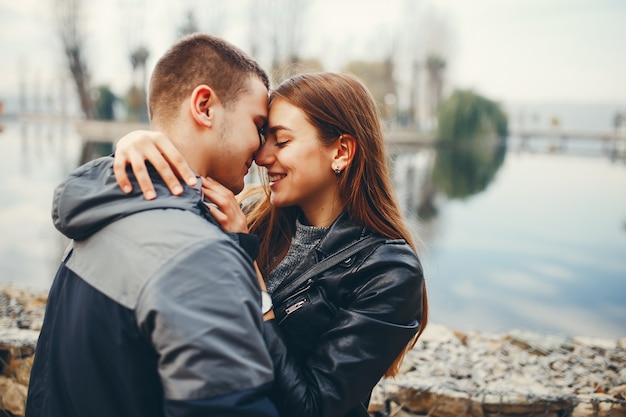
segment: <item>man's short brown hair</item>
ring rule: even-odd
[[[188,97],[198,85],[206,84],[213,89],[224,106],[228,107],[234,105],[242,94],[247,91],[247,81],[250,76],[257,76],[269,89],[269,80],[266,73],[259,64],[241,50],[224,40],[207,34],[195,33],[180,40],[169,49],[158,61],[151,77],[148,99],[149,114],[152,121],[158,118],[160,122],[170,123],[178,113],[181,102]]]

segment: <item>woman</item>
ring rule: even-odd
[[[210,212],[226,230],[252,232],[260,237],[258,264],[268,291],[272,296],[276,318],[266,321],[266,338],[275,362],[275,386],[273,399],[283,416],[365,416],[371,390],[383,375],[396,375],[405,352],[413,346],[426,325],[427,305],[423,273],[409,232],[402,218],[390,182],[382,132],[375,102],[363,84],[351,76],[335,73],[301,74],[287,80],[271,93],[266,139],[255,156],[256,164],[266,169],[264,194],[250,206],[247,227],[233,195],[213,181],[205,180],[203,189],[210,201]],[[123,168],[131,161],[136,165],[146,157],[171,181],[173,175],[160,156],[163,152],[179,174],[191,173],[178,154],[158,133],[136,132],[121,141],[116,152],[116,175],[123,190],[130,185]],[[142,178],[144,192],[147,177]]]

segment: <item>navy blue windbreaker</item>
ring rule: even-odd
[[[75,170],[55,191],[53,210],[54,225],[73,241],[59,268],[52,287],[31,373],[26,413],[27,417],[106,417],[278,416],[267,396],[273,377],[272,362],[263,339],[259,288],[250,257],[239,243],[238,236],[224,233],[204,215],[200,189],[186,188],[183,198],[171,196],[157,177],[153,180],[160,198],[146,202],[138,190],[130,197],[123,194],[116,185],[112,172],[112,157],[103,157]]]

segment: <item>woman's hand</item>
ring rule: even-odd
[[[211,214],[225,232],[248,233],[247,219],[233,193],[228,189],[216,181],[210,178],[203,178],[202,186],[205,199],[205,205],[208,207]]]
[[[126,172],[126,166],[130,164],[139,186],[147,200],[155,199],[156,194],[146,166],[146,161],[150,162],[162,178],[174,196],[182,194],[183,189],[177,176],[184,179],[189,186],[195,186],[197,182],[196,176],[183,157],[166,135],[161,132],[155,131],[138,130],[129,133],[116,143],[113,170],[118,184],[125,193],[130,193],[133,189]]]
[[[205,204],[208,208],[211,214],[223,230],[227,232],[248,233],[247,219],[233,193],[228,189],[216,181],[210,178],[203,178],[202,186],[205,199]],[[255,260],[254,265],[258,280],[262,291],[266,291],[266,284]],[[270,320],[276,318],[273,309],[264,314],[264,321]]]

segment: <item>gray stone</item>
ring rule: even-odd
[[[620,390],[626,383],[626,353],[618,342],[604,339],[584,338],[573,338],[522,331],[514,331],[501,335],[475,333],[461,334],[437,325],[430,325],[432,331],[427,331],[405,358],[404,372],[393,379],[381,381],[375,389],[385,388],[377,397],[391,401],[403,410],[408,410],[416,415],[431,415],[439,417],[451,417],[462,414],[487,416],[554,415],[568,415],[576,411],[577,417],[595,416],[589,410],[620,415],[626,403]]]

